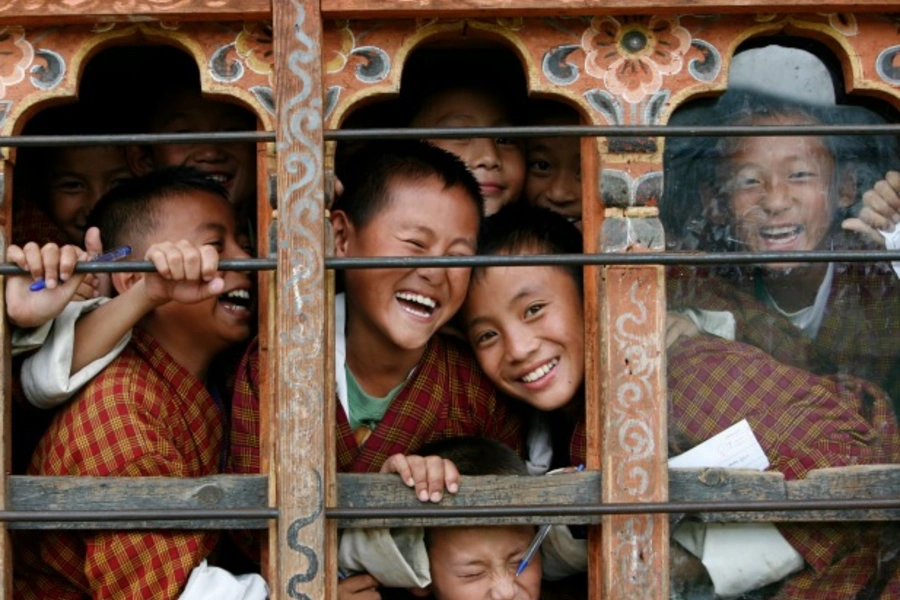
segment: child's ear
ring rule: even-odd
[[[335,256],[340,257],[347,256],[350,239],[353,234],[353,225],[344,211],[341,210],[331,211],[331,220],[334,242]]]
[[[143,273],[127,272],[116,272],[111,275],[112,284],[117,293],[121,294],[131,288],[132,286],[143,278]]]
[[[155,169],[155,165],[149,146],[135,145],[126,146],[126,160],[132,172],[138,176],[144,175]]]
[[[837,193],[838,207],[847,209],[856,203],[857,187],[857,175],[856,170],[849,166],[845,166],[842,170],[839,177]]]

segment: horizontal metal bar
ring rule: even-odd
[[[325,139],[331,141],[358,140],[439,139],[481,137],[498,137],[519,138],[542,137],[725,137],[772,136],[857,135],[900,135],[900,125],[896,124],[879,125],[715,126],[601,126],[582,125],[560,126],[529,126],[426,128],[401,127],[365,129],[329,130],[324,131]],[[275,133],[267,131],[245,131],[241,132],[206,132],[153,134],[149,133],[136,134],[0,136],[0,147],[35,147],[97,145],[179,144],[203,143],[207,142],[222,143],[244,142],[249,143],[275,142]]]
[[[232,509],[147,509],[125,510],[48,510],[34,511],[22,510],[0,511],[0,522],[62,522],[131,521],[159,521],[213,519],[276,519],[280,516],[277,508],[246,508]]]
[[[690,253],[678,252],[654,252],[544,255],[481,255],[469,256],[325,258],[325,268],[338,270],[383,268],[472,267],[495,266],[556,266],[575,265],[596,266],[619,265],[697,265],[738,264],[762,264],[786,262],[865,262],[900,261],[900,250],[874,250],[868,251],[747,252]],[[120,272],[152,272],[156,269],[150,261],[126,261],[122,262],[83,262],[76,265],[75,272],[99,273]],[[223,271],[270,271],[277,269],[277,259],[272,258],[222,260],[218,267]],[[13,263],[1,263],[0,275],[16,275],[26,273]]]
[[[326,518],[346,520],[380,518],[467,518],[540,517],[647,514],[740,512],[845,510],[900,509],[900,498],[879,499],[780,500],[756,501],[699,502],[616,503],[591,505],[558,505],[525,506],[519,505],[468,507],[452,507],[424,504],[418,508],[407,507],[347,508],[326,508]]]

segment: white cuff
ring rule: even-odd
[[[123,336],[108,354],[92,362],[76,373],[71,374],[75,324],[82,315],[93,310],[110,299],[97,298],[91,300],[70,303],[55,320],[43,346],[33,355],[24,361],[21,374],[23,390],[29,401],[38,408],[49,409],[63,404],[121,353],[131,336],[130,332]]]
[[[690,521],[681,523],[672,533],[673,538],[702,561],[713,583],[716,595],[720,597],[733,597],[778,581],[804,567],[804,559],[787,541],[773,523],[703,523]]]
[[[687,317],[703,332],[733,341],[735,340],[736,322],[732,313],[727,311],[716,311],[697,309],[692,308],[676,311]]]
[[[420,527],[405,527],[401,528],[351,529],[345,531],[341,537],[338,554],[338,566],[347,573],[370,573],[382,586],[396,588],[426,588],[431,582],[429,559],[424,541],[424,529]]]
[[[587,571],[587,540],[575,539],[566,525],[551,525],[550,532],[541,547],[542,559],[543,578],[550,581],[558,580]]]
[[[51,320],[38,327],[25,329],[17,327],[13,327],[11,338],[11,347],[12,357],[38,348],[44,343],[50,332],[54,322]]]
[[[193,569],[183,593],[179,596],[179,600],[267,600],[269,593],[269,589],[263,578],[257,574],[251,574],[234,576],[229,572],[221,568],[208,566],[207,561],[203,560],[200,565]]]

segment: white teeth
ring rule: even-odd
[[[420,304],[429,308],[432,309],[436,308],[437,303],[432,299],[422,295],[403,292],[398,292],[395,296],[399,299]]]
[[[224,183],[227,181],[227,177],[225,175],[215,174],[209,174],[208,177],[213,180],[219,183]]]
[[[250,294],[248,290],[242,289],[238,289],[227,293],[225,298],[237,298],[245,300],[250,300]]]
[[[760,229],[760,234],[767,237],[783,237],[798,234],[800,230],[800,226],[785,226],[764,228]]]
[[[559,361],[557,357],[532,371],[521,378],[522,382],[528,383],[536,381],[545,375],[557,365]]]

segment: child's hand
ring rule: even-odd
[[[380,600],[381,596],[378,590],[379,583],[375,578],[368,574],[361,574],[348,577],[339,582],[338,587],[338,600]]]
[[[96,227],[91,227],[86,231],[84,243],[84,247],[88,254],[92,259],[103,254],[103,248],[100,236],[100,230]],[[113,291],[110,273],[99,273],[89,275],[88,279],[97,291],[96,295],[108,297],[111,297]]]
[[[397,473],[408,487],[414,488],[418,499],[423,502],[431,501],[436,503],[441,501],[445,487],[448,492],[455,494],[459,488],[460,475],[455,465],[450,461],[439,456],[426,456],[396,454],[390,457],[382,466],[380,473]]]
[[[88,278],[86,274],[74,274],[75,263],[89,259],[87,253],[76,246],[68,245],[61,248],[55,244],[47,244],[41,248],[33,241],[22,247],[11,244],[7,250],[7,260],[26,270],[29,274],[10,276],[6,281],[7,314],[15,325],[25,328],[37,327],[58,316],[69,302],[73,300],[92,298],[96,295],[96,278]],[[32,284],[43,277],[46,288],[37,292],[29,290]]]
[[[878,182],[862,196],[863,206],[858,217],[845,219],[841,225],[842,229],[855,232],[882,247],[886,244],[884,238],[878,231],[891,231],[896,223],[900,222],[900,172],[891,171],[886,174],[884,179]]]
[[[160,305],[170,301],[185,303],[196,303],[221,293],[224,288],[224,280],[217,275],[219,256],[218,252],[213,246],[205,245],[198,247],[190,242],[183,240],[175,243],[167,242],[154,244],[146,251],[145,260],[151,261],[157,269],[157,273],[148,273],[144,278],[144,284],[148,300],[153,304]]]
[[[670,348],[676,341],[682,337],[693,337],[699,335],[700,331],[694,322],[689,318],[681,314],[672,311],[667,312],[666,327],[666,349]]]

